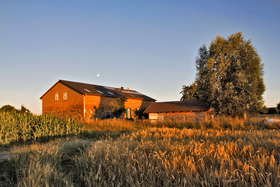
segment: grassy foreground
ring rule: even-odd
[[[258,130],[246,131],[186,129],[181,130],[173,128],[152,128],[135,132],[128,135],[123,135],[116,139],[108,138],[97,141],[84,140],[80,139],[52,142],[43,145],[37,144],[24,147],[16,147],[11,151],[16,155],[9,162],[9,181],[5,182],[11,186],[280,186],[280,132],[276,130]]]
[[[97,138],[101,135],[110,134],[121,134],[123,132],[128,132],[155,127],[159,128],[164,127],[184,129],[184,128],[199,129],[211,129],[224,130],[228,129],[235,130],[261,130],[265,129],[269,130],[276,129],[280,129],[280,123],[276,123],[270,124],[264,121],[264,118],[252,118],[249,120],[226,118],[216,118],[212,121],[201,123],[196,123],[193,121],[177,122],[171,121],[163,123],[151,123],[148,121],[142,121],[108,120],[85,122],[76,121],[70,118],[62,118],[46,115],[36,116],[31,114],[27,114],[14,112],[0,112],[0,146],[8,146],[15,143],[45,142],[61,138],[70,137]]]
[[[172,122],[151,124],[147,121],[129,121],[109,120],[83,123],[68,119],[63,119],[51,116],[36,116],[24,114],[8,113],[0,113],[0,138],[2,147],[8,145],[13,156],[0,164],[0,185],[13,186],[280,186],[280,124],[269,124],[262,120],[254,119],[246,120],[227,118],[217,118],[210,122],[197,124],[191,121],[183,123]],[[19,142],[21,146],[16,146]]]

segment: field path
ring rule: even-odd
[[[5,151],[1,151],[0,149],[0,163],[4,162],[5,161],[12,156],[11,155],[11,154]]]
[[[11,155],[8,151],[1,150],[0,148],[0,187],[5,186],[7,185],[4,185],[4,181],[7,181],[8,179],[8,174],[7,172],[8,168],[8,164],[7,160],[12,157],[12,153]]]

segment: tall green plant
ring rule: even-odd
[[[125,111],[125,105],[124,107],[125,101],[128,99],[124,97],[121,97],[117,99],[116,103],[113,104],[112,108],[112,112],[116,117],[120,117]]]
[[[73,135],[79,135],[82,130],[82,125],[70,118],[61,118],[53,116],[46,115],[36,116],[31,114],[16,112],[0,112],[0,145],[6,145],[12,142],[25,141],[31,140],[36,141],[49,140],[57,137],[61,137]]]

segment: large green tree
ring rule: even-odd
[[[237,116],[242,116],[245,114],[252,115],[260,111],[263,107],[263,98],[262,96],[265,90],[265,87],[263,79],[263,65],[255,47],[252,45],[251,40],[245,40],[241,32],[231,35],[227,38],[218,35],[211,43],[209,50],[205,45],[200,48],[196,61],[197,74],[196,77],[197,91],[199,98],[205,100],[215,111],[218,115]]]

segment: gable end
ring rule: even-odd
[[[54,84],[49,90],[48,88],[48,91],[43,94],[40,98],[41,99],[52,89],[59,83],[60,83],[67,87],[80,94],[84,94],[81,92],[80,92],[77,90],[71,87],[66,84],[62,83],[64,82],[60,80]]]

